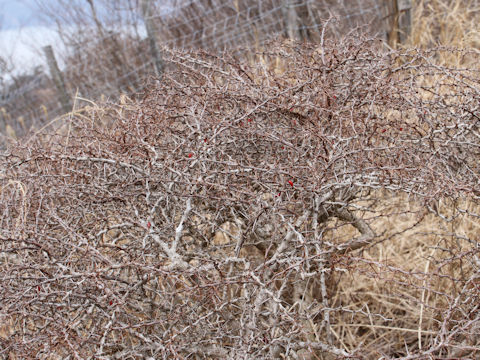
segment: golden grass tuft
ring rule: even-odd
[[[475,55],[464,57],[457,53],[448,55],[447,53],[443,53],[441,60],[442,64],[460,67],[465,65],[478,67],[478,57],[480,54],[480,2],[477,0],[413,0],[412,28],[411,34],[405,45],[407,47],[418,47],[423,49],[438,46],[442,46],[473,50]]]

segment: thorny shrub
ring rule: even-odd
[[[144,65],[148,62],[144,55],[148,53],[148,47],[145,41],[140,41],[133,36],[123,35],[112,32],[95,41],[91,41],[92,35],[85,40],[75,44],[75,51],[64,60],[66,64],[64,75],[66,83],[71,85],[71,93],[77,92],[83,96],[86,94],[94,96],[104,95],[109,96],[113,94],[126,93],[132,94],[143,87],[144,80],[151,71],[151,67]],[[87,36],[82,32],[81,36]]]
[[[375,40],[350,37],[319,45],[286,43],[270,45],[254,66],[203,53],[168,52],[169,70],[162,80],[153,82],[140,102],[85,110],[54,135],[43,134],[10,148],[2,160],[0,204],[1,269],[0,316],[0,355],[15,358],[186,358],[299,359],[366,358],[405,359],[479,355],[479,248],[474,231],[479,187],[478,179],[480,92],[478,72],[435,65],[438,51],[387,51]],[[400,245],[398,252],[410,259],[402,262],[388,253],[388,246]],[[345,288],[355,288],[359,291],[346,294]]]

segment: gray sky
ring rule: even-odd
[[[33,12],[35,0],[0,0],[0,55],[8,62],[14,65],[15,72],[21,73],[26,70],[38,65],[42,65],[44,62],[41,50],[42,46],[59,43],[58,37],[54,29],[49,28],[35,16]]]

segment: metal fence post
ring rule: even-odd
[[[63,111],[66,113],[70,112],[72,109],[70,98],[66,90],[64,78],[58,66],[58,64],[55,58],[52,46],[49,45],[42,48],[46,57],[50,72],[52,78],[54,82],[58,92]]]

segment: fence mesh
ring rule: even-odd
[[[244,1],[232,0],[226,1],[214,0],[209,2],[194,0],[173,2],[167,9],[159,2],[151,2],[149,12],[143,17],[153,25],[151,31],[159,47],[188,49],[201,48],[210,51],[228,50],[238,56],[247,58],[248,48],[258,51],[265,40],[278,36],[292,37],[312,41],[318,40],[326,20],[334,16],[328,27],[328,36],[339,36],[360,26],[373,34],[384,37],[387,31],[386,11],[381,0],[296,0],[282,1],[274,0],[260,1],[252,0]],[[119,29],[104,30],[100,35],[91,28],[84,28],[67,39],[67,53],[58,54],[69,97],[97,99],[102,95],[107,98],[115,97],[122,93],[135,94],[142,89],[148,76],[155,75],[155,62],[145,32],[145,26],[141,16],[137,14],[123,23]],[[6,133],[8,126],[11,132],[19,134],[27,132],[31,127],[42,126],[67,110],[61,103],[55,87],[49,76],[41,71],[31,76],[26,76],[2,89],[0,132]],[[115,12],[125,11],[114,7],[108,11]],[[142,12],[138,6],[130,11]]]

